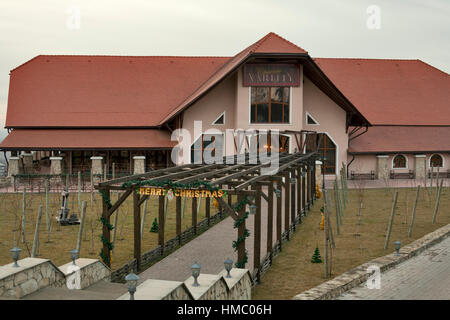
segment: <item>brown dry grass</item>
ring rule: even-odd
[[[76,247],[79,229],[78,225],[60,227],[54,219],[52,219],[52,231],[50,235],[51,242],[47,244],[47,238],[45,210],[45,193],[26,193],[26,223],[25,244],[18,240],[18,245],[22,249],[21,258],[27,257],[32,248],[37,213],[39,205],[44,206],[40,232],[40,258],[49,258],[58,266],[70,261],[69,251]],[[2,193],[0,197],[0,266],[11,262],[9,250],[17,244],[17,239],[20,239],[20,223],[22,215],[22,193]],[[133,258],[133,217],[132,200],[130,196],[120,208],[118,221],[117,238],[112,257],[112,270],[116,269]],[[102,244],[100,240],[101,230],[101,224],[98,220],[101,213],[101,198],[98,193],[94,193],[94,201],[91,206],[89,193],[83,193],[81,199],[87,201],[86,221],[81,249],[80,257],[100,259],[99,254]],[[149,232],[154,219],[158,215],[157,210],[158,198],[152,197],[149,203],[145,222],[142,246],[142,253],[157,247],[157,234]],[[166,218],[165,239],[169,240],[175,236],[175,200],[168,201],[168,212]],[[60,206],[61,193],[51,193],[49,199],[49,212],[55,216]],[[185,214],[182,220],[182,231],[190,227],[192,223],[191,212],[191,200],[187,198]],[[70,212],[78,212],[77,193],[70,193],[69,206]],[[205,203],[203,200],[198,215],[198,222],[205,218]],[[123,239],[119,239],[119,235],[123,224]],[[112,200],[117,199],[117,194],[112,194]],[[114,224],[114,214],[111,218],[111,224]],[[93,234],[91,230],[91,222],[93,227]],[[141,210],[141,216],[143,211],[143,204]],[[210,206],[213,213],[214,207]]]
[[[331,220],[335,237],[336,247],[333,251],[332,263],[333,267],[331,279],[350,269],[377,257],[385,255],[394,251],[393,245],[394,241],[399,240],[405,245],[445,225],[450,223],[450,188],[442,188],[437,224],[432,225],[432,217],[434,209],[436,189],[431,197],[421,188],[412,237],[408,239],[408,232],[411,219],[412,209],[416,191],[412,188],[397,189],[399,193],[394,221],[388,249],[384,250],[385,237],[391,210],[395,189],[359,189],[349,191],[349,201],[346,209],[341,228],[341,235],[337,237],[336,226],[336,215],[333,206]],[[283,246],[283,250],[274,261],[272,266],[262,278],[262,284],[257,286],[253,293],[253,299],[289,299],[298,294],[328,280],[324,275],[324,264],[314,264],[310,262],[317,244],[324,258],[324,232],[319,229],[320,217],[320,208],[323,204],[323,200],[319,199],[297,230],[292,239]],[[361,196],[363,201],[361,216],[357,216],[359,200]],[[361,225],[356,226],[359,220]],[[331,199],[334,199],[331,192]]]

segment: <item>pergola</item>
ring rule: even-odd
[[[150,196],[138,193],[141,186],[159,186],[168,189],[172,186],[195,185],[194,189],[214,188],[224,191],[228,196],[225,202],[225,197],[212,197],[219,202],[219,208],[230,215],[238,225],[238,238],[243,239],[237,244],[238,261],[245,261],[246,257],[245,236],[246,205],[256,205],[255,220],[253,233],[254,237],[254,268],[259,269],[261,260],[261,202],[263,198],[267,203],[267,215],[268,219],[267,236],[267,252],[271,252],[273,245],[273,228],[276,227],[276,241],[281,245],[283,233],[295,228],[296,220],[301,219],[301,215],[307,211],[315,198],[315,161],[319,154],[315,151],[310,153],[296,152],[291,154],[287,153],[278,153],[278,169],[275,174],[267,175],[262,169],[269,167],[269,162],[258,157],[247,153],[224,158],[223,163],[213,164],[189,164],[161,169],[144,173],[102,182],[95,186],[102,195],[103,246],[101,255],[105,263],[110,267],[111,241],[110,228],[110,217],[129,196],[133,196],[134,230],[134,257],[137,263],[137,271],[141,270],[141,227],[140,206]],[[164,228],[165,220],[164,209],[165,195],[158,195],[159,201],[158,217],[159,223],[158,245],[164,248]],[[181,197],[177,196],[176,201],[176,234],[178,238],[181,233]],[[197,224],[197,199],[192,197],[192,225],[194,229]],[[124,191],[114,204],[110,201],[110,195],[112,190],[119,190]],[[211,198],[205,198],[206,219],[210,217],[210,204]],[[232,203],[232,195],[237,195],[237,202]],[[318,145],[317,136],[314,134],[314,145]],[[284,201],[284,217],[282,217],[282,201]],[[274,212],[276,216],[276,226],[273,226]],[[299,150],[304,150],[304,146],[299,145]],[[284,219],[284,230],[282,230],[282,223]],[[237,161],[240,156],[241,162]],[[274,206],[274,195],[276,200]]]

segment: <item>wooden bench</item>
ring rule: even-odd
[[[439,178],[450,178],[450,170],[445,171],[443,170],[441,171],[439,171]],[[437,176],[437,169],[433,169],[433,178],[436,178]],[[428,178],[431,178],[431,170],[428,170]]]
[[[369,172],[371,173],[364,173],[360,172],[356,173],[355,171],[351,171],[350,175],[350,179],[353,180],[375,180],[375,171],[373,170]]]
[[[414,179],[414,171],[412,170],[408,170],[408,172],[395,172],[394,170],[390,170],[390,179]]]

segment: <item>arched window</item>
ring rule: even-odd
[[[395,168],[399,169],[401,168],[406,169],[407,167],[407,160],[405,156],[400,154],[393,157],[392,167]]]
[[[437,167],[442,168],[443,166],[443,157],[441,155],[437,154],[433,154],[430,158],[430,162],[429,166],[437,168]]]
[[[337,148],[336,145],[327,134],[323,133],[318,133],[317,137],[319,140],[319,146],[318,151],[320,156],[319,161],[325,159],[323,162],[323,167],[325,174],[336,174],[336,152]],[[311,152],[312,147],[307,145],[307,152]]]

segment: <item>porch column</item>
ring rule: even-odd
[[[322,165],[322,161],[316,160],[315,163],[315,179],[316,185],[318,185],[321,190],[323,183]],[[315,191],[315,185],[314,187],[314,193]]]
[[[134,169],[133,173],[136,174],[140,174],[145,173],[145,161],[146,157],[144,156],[133,156],[134,165]]]
[[[55,175],[59,175],[63,173],[62,163],[63,157],[59,157],[59,156],[57,157],[50,157],[51,164],[50,169],[50,173]]]
[[[389,176],[388,155],[377,155],[377,169],[376,171],[377,179],[384,180],[389,179]]]
[[[98,183],[101,181],[103,174],[103,157],[101,156],[93,156],[90,158],[92,163],[91,166],[91,170],[93,177],[93,179],[94,183]]]
[[[414,171],[416,180],[417,179],[425,179],[426,171],[426,155],[415,155],[415,164]]]
[[[8,171],[8,177],[12,177],[13,175],[20,174],[21,165],[21,161],[20,157],[11,157],[9,158]]]
[[[25,173],[30,173],[32,172],[33,162],[33,154],[31,153],[25,153],[22,155],[22,159]]]

